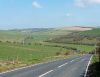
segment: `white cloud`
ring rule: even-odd
[[[42,8],[42,6],[37,2],[35,1],[32,3],[33,7],[38,8]]]
[[[90,3],[93,3],[100,4],[100,0],[89,0]]]
[[[100,0],[74,0],[75,2],[75,6],[82,7],[83,8],[87,6],[96,4],[100,4]]]
[[[72,14],[70,13],[66,13],[67,18],[68,17],[72,16]]]
[[[82,0],[75,0],[75,6],[84,8],[85,6],[84,1]]]

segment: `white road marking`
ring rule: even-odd
[[[57,67],[58,68],[60,68],[68,64],[69,63],[64,63],[66,64],[63,64]],[[75,61],[76,60],[81,58],[82,57],[78,58],[77,58],[70,61],[71,62]]]
[[[92,55],[88,63],[84,76],[85,77],[87,76],[88,69],[92,59],[93,55]]]
[[[83,58],[81,57],[74,59],[69,62],[75,62],[73,61]]]
[[[78,57],[80,58],[76,58],[75,60],[80,59],[83,57]]]
[[[43,77],[48,74],[54,71],[55,70],[51,70],[47,72],[39,76],[39,77]],[[56,68],[60,68],[68,64],[69,63],[65,63],[61,65]],[[81,58],[77,58],[70,61],[71,62],[72,62],[78,59],[79,59]]]
[[[66,64],[63,64],[57,67],[58,68],[60,68],[68,64],[69,63],[64,63]]]
[[[54,71],[52,70],[49,71],[39,76],[40,77],[42,77]]]
[[[69,61],[72,62],[76,60],[71,60],[73,61]]]
[[[32,65],[19,68],[16,68],[12,70],[4,71],[6,72],[1,72],[0,75],[8,73],[15,71],[17,71],[23,69],[29,68],[37,65],[48,63],[58,61],[60,60],[53,60],[55,61],[51,61],[43,63],[34,64]],[[63,65],[56,67],[59,68],[68,64],[69,63],[64,63],[66,64],[61,64]],[[79,59],[80,58],[77,58],[73,60]]]

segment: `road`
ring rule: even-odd
[[[62,60],[56,61],[51,62],[37,65],[29,67],[16,70],[4,73],[2,73],[1,72],[0,77],[83,77],[85,72],[90,59],[91,55],[85,55],[83,56],[73,57],[71,58]]]

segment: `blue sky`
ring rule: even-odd
[[[100,26],[100,0],[0,0],[0,29],[4,29],[21,28],[25,28],[48,27],[56,27],[73,26]]]

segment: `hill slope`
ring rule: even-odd
[[[100,40],[100,28],[94,28],[96,29],[86,31],[82,31],[74,32],[68,35],[66,35],[52,39],[53,40],[49,40],[50,42],[63,43],[69,43],[82,44],[94,45],[96,42]]]

